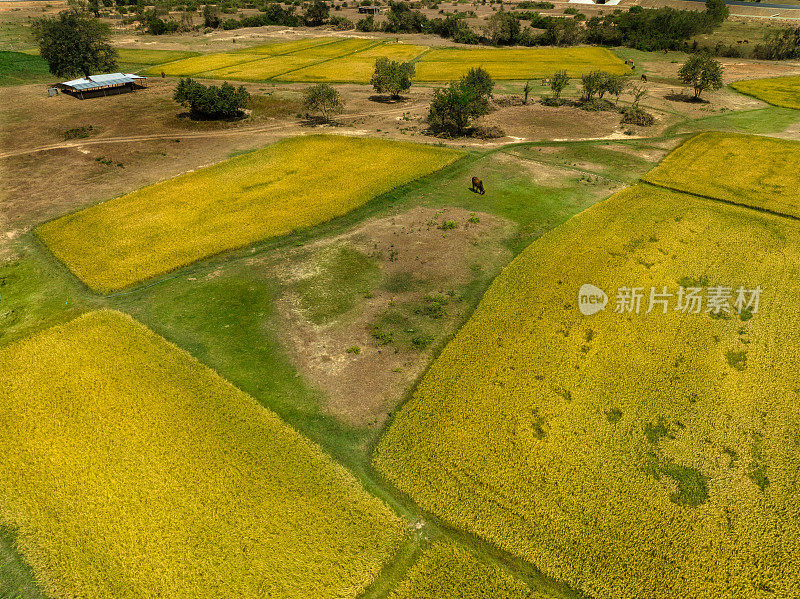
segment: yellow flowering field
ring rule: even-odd
[[[318,63],[318,59],[290,54],[288,55],[272,56],[266,58],[260,56],[258,60],[252,60],[197,74],[203,78],[248,81],[259,81],[269,79],[285,73],[290,76],[288,72]]]
[[[693,137],[668,155],[661,163],[642,177],[645,181],[665,187],[792,216],[800,217],[800,142],[759,136],[728,133],[707,132]]]
[[[379,443],[373,460],[378,469],[426,510],[525,559],[547,574],[593,597],[624,599],[717,599],[800,596],[800,368],[800,292],[800,225],[791,219],[640,184],[586,210],[532,244],[495,280],[470,320],[443,351]],[[579,289],[590,283],[609,295],[606,309],[584,317],[579,309]],[[762,290],[759,305],[737,304],[737,288]],[[641,288],[641,311],[635,312],[624,288]]]
[[[199,53],[190,51],[161,50],[147,49],[139,49],[117,48],[118,55],[120,63],[127,63],[151,65],[180,60],[192,57],[199,55]]]
[[[293,138],[145,188],[44,224],[37,231],[50,250],[93,290],[108,293],[173,270],[209,256],[317,224],[345,214],[386,191],[444,167],[463,156],[464,152],[421,144],[339,136],[315,135]]]
[[[404,528],[394,514],[316,446],[215,373],[129,317],[114,311],[93,312],[0,350],[0,469],[0,524],[16,530],[20,550],[33,568],[41,587],[53,598],[121,599],[238,597],[247,598],[341,599],[358,597],[402,542]]]
[[[320,37],[290,42],[267,44],[232,52],[203,55],[151,67],[144,74],[158,75],[162,70],[170,76],[197,76],[207,78],[257,81],[275,78],[285,81],[322,81],[368,83],[377,57],[385,56],[395,60],[416,60],[417,81],[443,81],[459,79],[470,67],[484,66],[495,79],[525,79],[548,76],[563,68],[574,78],[594,69],[623,74],[630,69],[615,55],[607,49],[598,47],[546,48],[442,48],[431,50],[424,46],[356,38],[341,39]]]
[[[499,566],[482,561],[467,550],[452,543],[436,542],[429,547],[405,575],[389,599],[552,599],[552,596],[533,591],[524,583]]]
[[[253,53],[275,55],[286,54],[309,48],[315,46],[336,42],[338,38],[328,37],[315,37],[285,42],[275,42],[253,47],[246,48],[238,52],[251,54]]]
[[[169,76],[195,76],[201,73],[248,62],[263,59],[263,56],[253,54],[235,53],[214,53],[188,58],[150,67],[144,71],[144,75],[158,75],[162,72]]]
[[[732,83],[731,87],[738,91],[762,100],[772,105],[800,110],[800,76],[790,76],[761,79],[743,80]]]
[[[408,62],[415,59],[424,53],[428,48],[423,46],[399,43],[385,43],[363,51],[336,60],[328,61],[287,73],[276,78],[294,81],[337,81],[346,82],[369,83],[374,72],[375,60],[380,57],[385,57],[392,60]]]
[[[551,48],[443,48],[435,49],[424,55],[416,65],[416,78],[421,81],[445,81],[458,79],[472,67],[483,66],[493,78],[503,80],[526,79],[550,76],[558,70],[566,70],[571,77],[577,77],[589,71],[598,69],[617,74],[629,74],[630,68],[607,48],[585,46],[585,47]]]

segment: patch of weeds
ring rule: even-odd
[[[412,346],[417,350],[421,350],[429,347],[434,340],[434,336],[429,334],[419,334],[412,336],[411,341]]]
[[[468,220],[468,222],[472,224],[476,224],[480,223],[480,218],[472,214]]]
[[[552,389],[556,394],[562,397],[565,401],[570,402],[572,399],[571,391],[562,387],[556,387]]]
[[[361,350],[359,346],[355,346],[348,348],[345,353],[357,355],[361,353]]]
[[[65,131],[63,135],[65,140],[88,138],[92,134],[93,130],[93,125],[88,125],[69,129]]]
[[[296,283],[295,290],[299,296],[301,309],[305,312],[308,319],[317,324],[327,323],[355,307],[360,298],[370,297],[372,288],[380,278],[380,271],[374,259],[347,245],[342,245],[321,249],[313,258],[312,270],[314,274]]]
[[[678,284],[684,288],[697,287],[706,287],[710,284],[707,275],[702,275],[698,277],[685,276],[678,280]]]
[[[394,338],[393,332],[386,330],[383,326],[379,325],[374,325],[371,330],[370,333],[373,339],[375,339],[377,345],[380,346],[391,344],[393,342]]]
[[[415,313],[435,319],[439,319],[446,315],[445,307],[449,300],[445,296],[439,295],[427,295],[424,299],[422,305],[415,310]]]
[[[663,418],[659,417],[658,421],[654,424],[650,423],[645,424],[644,429],[645,436],[648,442],[652,445],[656,445],[659,443],[660,439],[665,437],[672,439],[674,436],[671,431],[666,422]]]
[[[544,439],[547,435],[545,427],[547,422],[545,418],[539,413],[537,408],[534,408],[531,415],[530,425],[533,435],[540,440]]]
[[[672,461],[661,460],[659,467],[661,473],[673,479],[678,485],[678,491],[670,495],[670,499],[673,503],[693,508],[703,504],[708,498],[708,492],[707,477],[698,470],[694,468],[673,463]]]
[[[747,352],[743,350],[744,351],[736,351],[730,350],[726,352],[726,359],[730,367],[738,371],[742,371],[746,368]]]
[[[444,230],[451,230],[456,229],[458,225],[455,221],[451,220],[446,220],[446,221],[442,223],[439,227],[439,229]]]
[[[737,452],[731,448],[725,447],[722,452],[729,456],[729,460],[728,467],[731,468],[735,468],[738,462],[739,456]]]
[[[385,291],[392,293],[402,293],[411,291],[413,287],[414,281],[413,276],[407,272],[399,272],[388,276],[384,281],[382,286]]]
[[[609,423],[615,425],[623,417],[623,412],[617,407],[615,407],[605,412],[606,417]]]

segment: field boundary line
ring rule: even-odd
[[[667,190],[708,200],[759,212],[800,222],[800,215],[793,215],[776,211],[761,207],[739,203],[721,198],[693,192],[649,181],[643,177],[639,180],[643,183],[650,186]]]
[[[329,58],[313,64],[288,70],[270,77],[268,80],[273,80],[284,75],[307,68],[318,66],[318,65],[337,60],[370,50],[386,43],[385,40],[375,40],[376,42],[360,50],[358,50],[335,57]],[[356,40],[361,38],[352,38]],[[303,83],[302,81],[298,81],[299,83]]]

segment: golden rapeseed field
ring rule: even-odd
[[[373,463],[424,509],[529,561],[546,573],[598,599],[722,599],[800,596],[800,370],[796,367],[800,358],[800,225],[791,219],[640,184],[586,210],[532,244],[495,280],[474,314],[432,366],[377,447]],[[584,317],[579,308],[579,289],[590,283],[609,295],[606,309]],[[762,290],[759,305],[738,304],[737,288]]]
[[[796,168],[800,161],[800,142],[759,136],[728,133],[708,132],[693,137],[668,155],[661,163],[642,177],[645,181],[669,188],[800,218],[800,169]]]
[[[179,268],[202,258],[327,221],[347,213],[390,189],[442,168],[463,156],[464,152],[426,145],[364,138],[316,135],[295,138],[162,182],[50,222],[37,229],[39,235],[55,255],[96,292],[110,292]]]
[[[757,98],[776,106],[796,109],[800,109],[800,77],[796,76],[760,79],[744,80],[732,83],[731,86],[738,91]]]
[[[350,473],[256,402],[188,355],[130,318],[114,311],[94,312],[2,349],[0,358],[0,524],[17,530],[19,546],[45,591],[54,598],[119,599],[234,597],[238,598],[337,599],[358,597],[398,547],[404,535],[400,521],[385,505],[365,491]]]
[[[319,81],[369,83],[376,57],[382,56],[401,61],[416,60],[416,78],[421,81],[444,81],[460,79],[471,67],[484,66],[495,79],[518,80],[548,76],[563,69],[573,78],[597,69],[619,74],[629,74],[629,67],[608,49],[598,47],[542,48],[441,48],[432,50],[425,46],[364,39],[311,38],[304,40],[263,45],[232,52],[208,54],[154,66],[144,72],[149,75],[196,76],[205,78],[256,81],[274,79],[284,81]]]

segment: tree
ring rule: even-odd
[[[376,59],[374,73],[371,80],[371,84],[378,93],[389,92],[393,98],[398,98],[401,92],[406,91],[410,89],[415,72],[414,64],[407,62],[392,61],[385,57]]]
[[[582,97],[583,100],[589,102],[593,100],[594,96],[599,94],[601,88],[603,76],[602,71],[592,71],[581,76],[581,82],[583,90]]]
[[[707,17],[709,21],[709,28],[712,28],[721,24],[729,15],[729,10],[724,0],[706,0],[705,4]]]
[[[606,76],[602,82],[602,88],[603,92],[606,92],[615,97],[615,103],[618,103],[619,97],[625,89],[626,85],[626,78],[622,75],[606,74]]]
[[[80,75],[87,77],[93,73],[115,71],[118,53],[108,42],[110,31],[109,27],[86,14],[71,10],[62,12],[56,17],[41,17],[33,22],[33,33],[38,42],[41,56],[48,64],[50,72],[56,76],[65,78]]]
[[[479,95],[484,96],[488,100],[492,98],[494,83],[488,71],[481,67],[472,67],[462,79],[463,83],[469,87],[475,89]]]
[[[722,87],[722,67],[719,61],[715,60],[708,53],[701,53],[693,54],[679,70],[679,76],[682,82],[692,86],[694,91],[694,97],[699,99],[702,92],[706,90],[715,90]]]
[[[490,109],[489,100],[493,83],[488,86],[488,93],[485,84],[481,85],[477,77],[466,75],[458,83],[452,83],[446,88],[436,89],[427,118],[430,128],[435,133],[441,133],[461,135],[465,132],[471,120],[488,113]],[[472,69],[471,71],[482,71],[486,73],[483,69]]]
[[[303,106],[306,111],[320,112],[324,121],[329,123],[331,115],[342,111],[343,105],[338,92],[330,85],[326,83],[320,83],[304,90]]]
[[[531,89],[530,81],[526,81],[523,87],[523,105],[527,105]]]
[[[206,86],[189,78],[181,78],[175,90],[173,98],[182,105],[189,107],[192,114],[197,117],[206,118],[232,118],[239,117],[243,114],[242,109],[246,107],[250,99],[250,95],[243,86],[237,88],[226,82],[219,86],[214,85]]]
[[[570,79],[565,70],[560,70],[550,77],[550,87],[554,100],[559,100],[562,93],[569,83]]]
[[[520,20],[514,15],[501,9],[489,18],[484,29],[485,34],[492,44],[497,45],[511,45],[517,43],[521,29]]]
[[[203,9],[204,27],[215,29],[219,28],[221,24],[221,21],[218,8],[216,5],[206,4]]]
[[[323,0],[314,0],[309,6],[305,14],[304,18],[306,25],[314,27],[323,25],[328,19],[330,12],[329,5]]]

